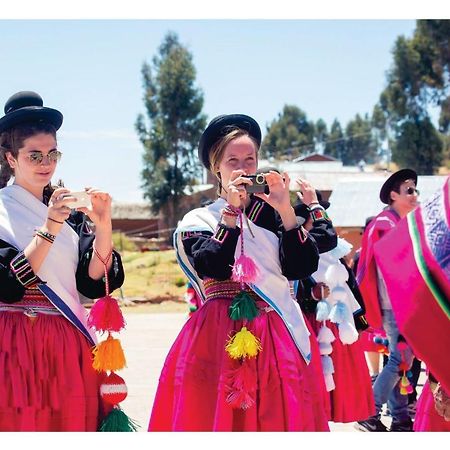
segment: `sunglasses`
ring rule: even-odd
[[[59,150],[54,150],[45,155],[44,156],[42,152],[36,151],[30,152],[27,156],[32,165],[37,165],[35,166],[42,164],[44,160],[44,158],[47,158],[47,163],[51,163],[58,162],[61,158],[62,154]]]
[[[417,189],[412,187],[408,187],[406,190],[406,194],[409,195],[414,195],[412,194],[420,195],[420,191]]]

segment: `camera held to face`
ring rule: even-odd
[[[243,176],[243,177],[251,180],[253,184],[251,185],[246,185],[246,189],[248,193],[262,193],[269,194],[269,188],[264,173],[258,173],[260,174],[251,175],[247,175]]]

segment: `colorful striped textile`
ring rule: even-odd
[[[400,332],[404,335],[417,357],[424,362],[433,375],[439,380],[446,390],[450,393],[450,359],[447,354],[450,344],[450,239],[449,225],[450,221],[449,183],[450,176],[441,188],[425,203],[406,216],[391,233],[376,244],[374,252],[377,263],[384,277]]]

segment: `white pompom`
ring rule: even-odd
[[[319,343],[319,348],[321,356],[322,355],[328,355],[332,353],[333,349],[331,344],[327,343]]]
[[[338,301],[346,303],[348,295],[348,294],[344,287],[338,286],[332,288],[328,297],[327,300],[330,304],[334,305]]]
[[[352,344],[357,341],[359,336],[357,331],[355,327],[350,323],[347,321],[343,321],[345,322],[340,323],[338,327],[339,329],[339,338],[343,344],[347,344],[348,345]]]
[[[322,368],[323,373],[326,374],[330,374],[334,373],[334,368],[333,361],[331,357],[326,355],[322,355],[324,356],[321,356]]]
[[[329,344],[333,342],[335,339],[335,337],[331,329],[324,325],[320,328],[318,335],[317,334],[317,339],[319,343]]]
[[[348,274],[347,270],[343,264],[338,261],[338,262],[329,266],[325,273],[325,279],[328,286],[343,285],[348,279]]]
[[[334,381],[333,376],[332,374],[325,374],[324,377],[327,393],[335,389],[335,385]]]

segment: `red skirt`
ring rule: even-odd
[[[447,421],[436,412],[433,396],[430,387],[428,380],[424,386],[422,392],[418,401],[417,406],[414,424],[414,432],[423,432],[427,431],[434,432],[450,432],[450,421]]]
[[[83,335],[61,315],[39,314],[33,319],[20,312],[0,311],[0,431],[96,431],[100,419],[99,409],[100,405],[99,392],[100,376],[92,367],[92,354],[90,345]]]
[[[234,408],[227,403],[227,380],[233,368],[233,362],[225,350],[225,344],[231,334],[240,330],[243,322],[231,320],[227,314],[232,299],[221,298],[207,301],[186,323],[174,343],[167,357],[161,374],[149,424],[149,431],[329,431],[326,407],[328,401],[321,371],[320,357],[317,343],[311,334],[312,359],[309,365],[305,363],[280,316],[275,311],[263,312],[255,319],[247,323],[247,328],[260,339],[262,348],[257,356],[248,360],[255,375],[255,403],[247,409]],[[257,301],[258,306],[268,306],[262,301]]]
[[[332,344],[333,352],[329,355],[333,361],[334,371],[333,377],[336,388],[329,392],[331,408],[330,420],[334,422],[347,423],[367,419],[375,414],[375,407],[371,379],[360,340],[350,345],[343,344],[337,337],[339,335],[337,326],[329,321],[327,321],[327,327],[331,329],[336,339]],[[322,324],[315,319],[315,314],[306,314],[307,318],[315,332],[317,334]]]

